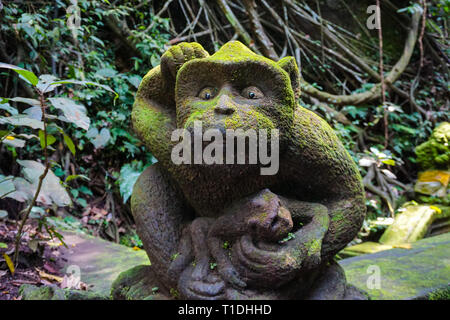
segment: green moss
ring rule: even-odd
[[[194,110],[189,116],[185,123],[184,128],[194,127],[193,126],[194,122],[197,121],[201,121],[203,115],[205,111],[206,110]]]
[[[43,286],[39,287],[32,285],[27,284],[23,285],[19,288],[19,295],[21,295],[23,300],[66,300],[66,298],[63,290],[55,286]]]
[[[428,299],[431,300],[450,300],[450,285],[447,286],[442,288],[440,288],[432,292],[428,295]]]
[[[417,161],[422,168],[426,170],[429,169],[450,169],[450,149],[449,145],[450,137],[450,122],[442,122],[439,126],[435,128],[429,140],[416,147],[415,151],[417,156]]]
[[[272,71],[275,73],[280,75],[284,83],[282,87],[285,93],[279,96],[286,97],[282,104],[294,108],[296,103],[289,73],[289,71],[295,70],[299,71],[294,60],[281,60],[280,62],[276,62],[263,56],[256,54],[239,41],[230,41],[222,46],[217,52],[210,56],[202,59],[202,63],[225,64],[248,63],[256,63],[265,65],[267,69]],[[184,64],[180,69],[177,75],[177,79],[184,69],[187,69],[191,63],[195,63],[198,59],[194,59]],[[233,74],[233,78],[240,78],[241,74]],[[288,72],[284,70],[288,68]]]
[[[412,249],[404,249],[398,248],[367,255],[341,260],[340,263],[344,268],[348,282],[368,292],[373,299],[407,299],[423,297],[424,293],[448,283],[448,276],[450,273],[450,265],[445,262],[448,258],[450,235],[448,233],[411,243]],[[375,274],[369,272],[369,266],[378,266],[380,273],[380,287],[370,288],[367,286],[369,277],[373,278]]]
[[[269,202],[275,195],[271,193],[264,193],[263,195],[263,199],[267,202]]]
[[[177,289],[173,288],[170,288],[170,292],[169,292],[172,298],[177,299],[178,299],[180,295]]]
[[[309,248],[308,252],[308,256],[310,256],[320,251],[321,249],[321,239],[314,239],[307,243],[307,247]]]
[[[133,300],[154,299],[159,294],[154,289],[156,286],[150,272],[149,266],[141,265],[142,266],[137,266],[121,273],[113,283],[111,289],[111,295],[113,299],[122,300]]]
[[[93,291],[87,291],[68,289],[62,289],[55,286],[43,286],[39,287],[32,285],[27,284],[21,286],[19,290],[19,294],[21,295],[23,300],[108,300],[110,297],[98,293]]]
[[[344,219],[344,215],[342,213],[338,213],[334,215],[331,220],[332,221],[334,222],[343,220]]]

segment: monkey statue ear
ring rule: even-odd
[[[288,56],[281,59],[277,62],[280,67],[285,71],[287,72],[290,78],[291,84],[292,90],[293,88],[295,98],[298,99],[300,96],[300,75],[299,70],[294,57],[290,56]]]

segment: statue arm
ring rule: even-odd
[[[171,135],[176,126],[175,120],[176,116],[175,89],[176,78],[178,71],[184,63],[193,59],[204,58],[210,55],[197,43],[182,43],[173,46],[165,52],[161,58],[161,64],[150,70],[144,77],[139,87],[132,110],[132,123],[134,130],[140,138],[156,158],[166,166],[170,164],[170,156],[172,148],[171,139]]]

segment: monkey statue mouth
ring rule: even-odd
[[[245,131],[240,128],[236,129],[226,129],[223,123],[216,124],[212,127],[203,128],[201,121],[195,121],[194,125],[182,130],[182,134],[177,128],[178,137],[182,140],[171,140],[178,143],[173,146],[171,156],[172,160],[175,165],[185,164],[204,165],[254,165],[259,166],[261,175],[273,175],[277,174],[279,166],[279,143],[278,130],[274,129],[268,135],[267,130],[259,130],[249,129]]]

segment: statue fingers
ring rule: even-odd
[[[175,79],[178,71],[184,63],[196,58],[204,58],[210,55],[204,50],[202,46],[197,43],[191,43],[183,42],[169,48],[164,54],[161,59],[161,65],[164,70],[169,72],[173,79]]]

